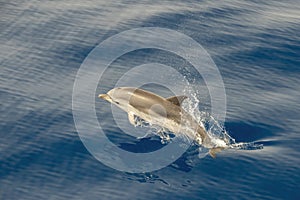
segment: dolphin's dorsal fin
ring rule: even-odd
[[[181,106],[182,102],[186,99],[188,98],[188,97],[184,95],[179,95],[181,96],[173,96],[165,99],[167,100],[178,106]]]

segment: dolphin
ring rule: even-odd
[[[181,107],[182,102],[188,97],[186,96],[174,96],[167,98],[165,98],[151,92],[142,89],[130,87],[119,87],[110,90],[107,94],[99,94],[99,97],[115,105],[128,113],[128,117],[129,121],[132,125],[136,125],[135,120],[136,116],[153,125],[157,125],[172,132],[176,135],[183,134],[192,141],[195,140],[198,144],[210,149],[209,153],[214,159],[217,153],[228,147],[226,141],[216,138],[212,138],[198,122],[187,112]]]

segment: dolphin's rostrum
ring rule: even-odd
[[[137,88],[127,87],[119,87],[111,90],[106,94],[100,94],[98,97],[114,104],[123,110],[128,113],[128,117],[131,124],[135,125],[134,118],[137,116],[153,125],[157,125],[170,131],[176,135],[183,134],[190,140],[195,140],[198,144],[210,149],[209,153],[214,158],[216,153],[228,147],[227,146],[226,142],[217,138],[212,138],[198,122],[188,113],[181,107],[182,101],[186,99],[186,96],[177,96],[166,98],[164,98],[148,91]]]

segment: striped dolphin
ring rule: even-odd
[[[135,120],[136,116],[151,124],[159,126],[172,132],[176,135],[183,134],[190,140],[195,140],[198,144],[210,149],[209,154],[214,158],[218,152],[228,147],[225,141],[217,138],[212,138],[198,122],[187,112],[181,107],[181,103],[188,97],[184,96],[176,96],[165,98],[148,91],[137,88],[127,87],[119,87],[111,90],[105,94],[100,94],[98,97],[103,99],[115,105],[128,113],[128,117],[129,121],[132,125],[136,125]]]

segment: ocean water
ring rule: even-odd
[[[88,1],[58,1],[21,0],[0,3],[0,56],[1,135],[0,150],[0,199],[162,199],[300,199],[300,148],[299,144],[300,116],[299,102],[300,98],[300,7],[296,1],[268,1],[264,2],[252,1]],[[239,142],[256,142],[265,146],[262,150],[250,151],[223,151],[214,159],[208,156],[199,159],[192,148],[172,164],[157,171],[134,174],[115,170],[99,162],[85,147],[80,139],[73,120],[72,105],[73,86],[77,72],[85,59],[96,46],[106,39],[123,31],[142,27],[158,27],[171,29],[191,37],[205,48],[217,66],[223,79],[226,91],[227,111],[224,126],[227,132]],[[186,69],[191,67],[185,60],[174,55],[160,50],[148,49],[133,52],[117,59],[106,72],[108,77],[99,83],[97,92],[104,92],[112,88],[123,73],[138,65],[152,62],[156,62]],[[109,107],[103,102],[96,101],[97,116],[107,127],[107,133],[112,135],[111,140],[117,143],[121,141],[124,148],[133,152],[142,145],[149,151],[162,144],[158,142],[126,143],[125,136],[113,137],[121,134],[113,122]],[[209,102],[209,94],[203,88],[203,96],[199,97],[201,102]],[[204,86],[200,76],[194,83],[200,87]],[[157,91],[162,95],[169,94],[162,89],[158,87]]]

